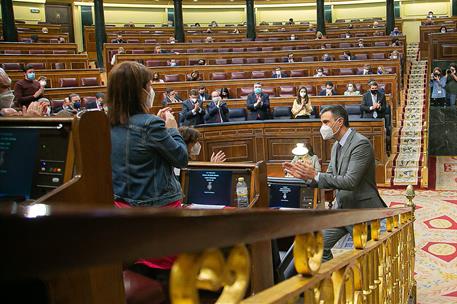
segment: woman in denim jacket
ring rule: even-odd
[[[108,82],[108,94],[107,102],[109,107],[108,114],[111,127],[111,137],[112,149],[111,153],[113,186],[115,206],[121,208],[144,206],[179,208],[183,197],[180,185],[173,172],[173,167],[182,168],[188,165],[188,154],[186,145],[177,128],[177,124],[168,107],[160,111],[157,116],[148,113],[155,94],[151,87],[152,79],[152,73],[144,66],[136,62],[123,62],[112,69]],[[169,272],[176,257],[164,257],[159,259],[146,258],[138,260],[127,269],[126,273],[133,272],[153,279],[161,283],[163,290],[163,295],[167,295]]]
[[[152,77],[151,71],[137,62],[126,62],[115,66],[111,73],[108,82],[108,100],[109,108],[108,115],[112,127],[111,134],[112,150],[111,154],[114,197],[116,202],[132,206],[160,206],[180,204],[182,197],[181,188],[173,173],[173,167],[181,168],[187,166],[188,156],[186,145],[177,128],[177,124],[169,108],[162,109],[157,116],[148,113],[152,105],[154,92],[151,87]]]

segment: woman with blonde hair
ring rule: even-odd
[[[311,115],[313,110],[311,105],[306,87],[303,86],[299,88],[297,96],[293,103],[292,110],[293,117],[296,119],[305,119],[310,118],[310,114]]]

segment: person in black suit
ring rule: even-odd
[[[277,67],[273,73],[272,74],[272,78],[286,78],[289,76],[286,73],[282,72],[280,67]]]
[[[228,122],[229,120],[228,116],[229,110],[229,109],[226,102],[221,98],[219,92],[214,90],[211,94],[211,101],[208,103],[205,117],[204,118],[205,123],[217,123]]]
[[[175,90],[171,88],[167,88],[164,94],[164,97],[162,101],[162,104],[164,107],[168,105],[173,103],[177,103],[182,102],[182,99],[180,98]]]
[[[182,111],[181,113],[184,120],[183,123],[184,126],[193,126],[203,124],[204,120],[205,112],[203,108],[203,102],[198,101],[198,96],[199,94],[197,90],[191,89],[189,95],[189,99],[185,100],[182,104]]]
[[[337,93],[334,89],[334,86],[332,82],[331,81],[327,81],[325,85],[325,89],[321,90],[318,95],[321,96],[332,96],[337,95]]]
[[[199,93],[198,98],[199,102],[203,102],[211,100],[211,96],[206,92],[206,88],[205,86],[201,86],[199,89]]]
[[[262,84],[258,82],[254,84],[254,92],[248,95],[247,102],[247,107],[250,112],[254,114],[257,120],[264,120],[270,118],[270,103],[268,94],[262,92]]]
[[[283,59],[284,64],[285,63],[293,63],[295,62],[294,58],[294,54],[292,53],[291,53],[287,55],[289,56]]]
[[[371,66],[367,64],[364,65],[362,70],[358,70],[357,73],[357,75],[370,75],[374,73],[371,70]]]
[[[104,93],[100,92],[97,92],[95,98],[96,96],[96,100],[95,101],[91,101],[86,104],[86,109],[93,109],[104,110],[104,97],[105,97]]]
[[[362,112],[364,117],[373,118],[384,118],[386,110],[386,99],[385,95],[378,90],[378,86],[377,82],[373,80],[369,82],[370,91],[366,92],[363,96],[361,107]]]
[[[126,42],[124,39],[123,41],[122,34],[117,34],[116,40],[115,38],[112,43],[116,43],[120,44],[122,43],[126,43]]]

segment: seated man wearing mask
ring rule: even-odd
[[[337,95],[337,93],[334,89],[334,86],[332,82],[331,81],[327,81],[325,85],[325,89],[321,90],[318,95],[321,96],[332,96]]]
[[[270,102],[268,94],[262,92],[262,84],[258,82],[254,84],[254,92],[248,95],[247,102],[247,108],[251,113],[253,117],[258,120],[264,120],[270,118]]]
[[[213,91],[211,94],[211,100],[208,104],[205,117],[204,116],[205,123],[218,123],[227,122],[229,121],[228,117],[229,109],[226,102],[222,100],[218,91]]]
[[[295,177],[309,182],[311,187],[315,187],[323,189],[336,189],[335,209],[383,208],[387,207],[380,196],[376,185],[375,170],[376,166],[373,148],[369,139],[349,127],[348,114],[342,105],[324,107],[320,114],[322,125],[320,132],[324,140],[336,139],[331,151],[331,159],[326,173],[316,171],[310,163],[284,163],[285,171]],[[331,248],[345,235],[352,232],[352,226],[324,229],[324,247],[323,260],[327,261],[333,258]]]
[[[277,67],[274,72],[273,70],[272,77],[273,78],[286,78],[289,76],[286,73],[282,72],[280,67]]]
[[[22,106],[28,106],[31,102],[36,101],[42,97],[45,89],[46,83],[37,81],[35,75],[35,69],[31,66],[27,65],[23,67],[24,78],[16,82],[14,88],[14,94],[17,105]]]
[[[189,99],[183,101],[181,114],[184,120],[183,123],[184,126],[193,126],[203,124],[204,120],[205,112],[203,108],[203,102],[198,99],[199,92],[195,89],[191,89],[189,95]]]
[[[373,80],[369,82],[370,91],[366,92],[363,96],[361,107],[362,112],[364,117],[371,118],[384,118],[386,110],[386,99],[385,94],[379,92],[377,82]]]
[[[55,115],[61,116],[66,114],[70,114],[74,115],[78,113],[81,109],[81,99],[79,95],[77,94],[71,94],[66,98],[65,99],[61,108],[59,107],[53,111],[57,114]]]

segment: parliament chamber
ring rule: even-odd
[[[4,232],[0,254],[0,303],[135,303],[393,303],[457,303],[457,244],[454,240],[457,220],[457,0],[418,1],[340,0],[166,0],[144,1],[123,0],[65,1],[2,0],[0,37],[0,230]]]

